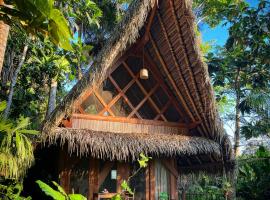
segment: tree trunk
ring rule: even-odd
[[[235,111],[235,142],[234,149],[235,155],[237,158],[240,154],[240,111],[239,107],[240,103],[240,68],[238,68],[235,81],[236,100]]]
[[[5,53],[7,42],[9,31],[9,27],[8,25],[3,22],[5,21],[0,21],[0,75],[2,70],[5,54]],[[4,1],[2,0],[0,0],[0,5],[4,5]]]
[[[56,101],[57,87],[57,83],[56,79],[52,79],[51,81],[50,88],[49,98],[48,102],[48,106],[47,110],[46,119],[48,119],[49,115],[52,113],[56,106]]]
[[[19,64],[13,75],[11,82],[9,93],[8,97],[7,106],[4,112],[4,116],[3,114],[4,119],[7,119],[9,115],[10,110],[12,103],[13,96],[14,90],[14,88],[16,84],[19,72],[20,72],[21,68],[23,65],[24,64],[28,49],[28,45],[27,43],[24,47]]]

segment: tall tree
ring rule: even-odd
[[[255,94],[261,93],[261,95],[266,94],[270,87],[269,83],[270,73],[269,50],[270,52],[270,27],[269,23],[270,17],[269,11],[270,7],[270,3],[267,1],[261,0],[257,8],[245,7],[233,18],[227,20],[231,25],[229,32],[229,38],[224,48],[220,50],[216,55],[212,53],[208,55],[209,69],[212,76],[214,85],[224,88],[220,95],[226,95],[230,99],[234,100],[235,107],[234,111],[235,133],[234,139],[235,143],[234,149],[237,157],[239,154],[239,148],[241,127],[248,118],[252,117],[255,113],[259,114],[260,107],[265,107],[262,104],[252,108],[249,106],[251,99],[246,97],[254,97],[251,101],[260,100],[256,97],[262,98]],[[257,104],[253,104],[254,107]]]

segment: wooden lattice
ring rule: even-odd
[[[181,112],[168,88],[158,75],[149,66],[148,68],[150,76],[148,80],[141,80],[139,77],[139,71],[142,67],[141,58],[132,56],[127,58],[127,59],[119,64],[108,76],[102,85],[91,89],[80,101],[78,109],[78,113],[112,117],[119,117],[143,119],[154,120],[169,122],[182,122]]]

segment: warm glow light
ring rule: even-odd
[[[140,78],[144,80],[148,79],[149,77],[148,70],[146,68],[142,68],[140,71]]]

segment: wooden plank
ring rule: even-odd
[[[91,158],[90,157],[89,170],[89,182],[88,187],[89,185],[88,199],[91,200],[96,200],[96,197],[95,197],[98,192],[98,182],[99,166],[99,161],[97,159]]]
[[[122,191],[121,185],[124,180],[126,180],[127,182],[129,175],[130,167],[128,163],[118,162],[117,165],[117,193],[121,193]]]
[[[148,199],[152,200],[155,200],[155,193],[156,189],[155,186],[156,182],[155,173],[155,164],[153,160],[149,162],[150,172],[150,188],[149,193],[150,191],[150,198]]]
[[[145,170],[145,177],[146,189],[145,187],[146,195],[145,193],[146,200],[150,200],[150,167],[149,164]]]
[[[194,101],[190,94],[189,89],[184,78],[179,69],[180,69],[180,67],[176,60],[176,58],[175,54],[173,50],[173,48],[168,36],[167,30],[166,30],[162,19],[159,13],[160,12],[157,12],[158,20],[161,26],[162,31],[168,44],[171,51],[170,51],[172,55],[173,61],[178,70],[177,71],[179,75],[181,81],[184,88],[183,88],[187,93],[187,97],[191,103],[192,108],[194,109],[195,113],[198,118],[199,121],[201,121],[201,117],[198,111]],[[208,132],[204,125],[205,124],[202,124],[202,128],[203,130],[202,134],[204,135],[205,133],[208,137]],[[170,73],[167,69],[167,75],[170,75]],[[178,90],[178,87],[176,87],[176,90]],[[188,105],[186,103],[187,109],[188,107]],[[184,99],[183,100],[186,104],[185,100]],[[193,118],[195,117],[191,114]],[[180,91],[179,94],[181,94]],[[192,120],[195,121],[195,119]],[[175,85],[175,82],[174,83]]]
[[[140,119],[130,118],[130,119],[122,117],[112,117],[104,116],[92,115],[76,114],[72,114],[72,117],[76,119],[96,120],[99,120],[117,122],[127,123],[138,124],[152,125],[161,126],[175,127],[180,128],[188,128],[187,124],[186,123],[170,122],[158,121],[152,120]]]
[[[188,70],[189,76],[191,79],[192,85],[195,86],[195,91],[198,91],[200,91],[199,90],[196,83],[194,76],[191,69],[190,68],[191,64],[188,58],[187,49],[185,43],[184,45],[184,40],[182,32],[180,28],[180,26],[177,19],[176,12],[174,6],[174,2],[171,0],[170,0],[166,2],[170,3],[169,4],[170,9],[172,14],[173,14],[173,18],[176,26],[175,26],[177,30],[178,34],[179,37],[183,46],[184,52],[184,58],[185,64]],[[200,100],[199,102],[202,108],[203,106],[203,104],[201,99],[197,92],[196,93],[196,95],[199,100]],[[208,131],[208,135],[211,134],[210,128],[206,123],[206,128]],[[195,102],[194,103],[195,105]],[[200,119],[200,116],[199,117]]]

